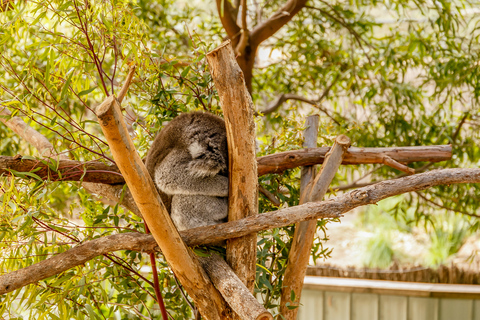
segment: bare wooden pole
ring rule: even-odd
[[[213,254],[209,257],[201,257],[199,258],[205,270],[208,274],[210,278],[235,313],[243,320],[273,320],[273,316],[258,301],[252,294],[224,260],[216,254]]]
[[[311,220],[296,224],[292,245],[289,254],[288,263],[284,277],[281,297],[280,312],[285,320],[295,320],[297,316],[303,282],[308,264],[309,260],[311,247],[313,242],[316,230],[317,220]],[[344,135],[341,135],[336,138],[335,144],[326,156],[326,159],[320,171],[315,178],[314,182],[307,186],[303,194],[301,194],[300,204],[313,201],[319,201],[323,198],[341,163],[346,150],[350,145],[350,139]],[[292,301],[292,290],[294,293],[294,298]]]
[[[313,115],[306,118],[305,125],[303,148],[317,148],[317,140],[319,124],[319,115]],[[300,194],[304,194],[306,190],[308,185],[312,182],[315,177],[315,169],[314,165],[305,166],[301,167]]]
[[[218,92],[226,124],[229,158],[229,222],[258,214],[258,185],[257,166],[255,154],[255,126],[253,116],[253,103],[246,87],[242,71],[236,61],[233,49],[229,40],[207,54],[207,59],[214,82]],[[243,237],[227,241],[227,262],[249,290],[253,292],[255,279],[256,265],[256,234],[251,234]]]
[[[228,309],[222,297],[213,285],[194,254],[187,247],[183,242],[157,192],[153,182],[142,161],[138,155],[124,123],[119,104],[114,96],[109,96],[96,110],[98,119],[113,156],[127,184],[138,207],[152,234],[177,277],[195,302],[203,317],[207,319],[223,319],[228,318]]]

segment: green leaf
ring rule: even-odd
[[[79,94],[78,92],[78,96],[81,96],[86,95],[94,91],[97,87],[96,85],[95,87],[82,91]]]

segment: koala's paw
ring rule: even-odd
[[[192,160],[188,165],[188,170],[193,176],[201,178],[212,177],[218,174],[220,171],[225,170],[225,165],[216,161],[209,159],[198,159],[196,160]]]

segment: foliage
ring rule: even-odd
[[[426,258],[425,258],[427,265],[434,266],[438,266],[447,262],[448,258],[460,250],[469,234],[469,224],[466,220],[452,214],[448,214],[437,218],[438,222],[436,228],[429,230],[430,246]]]
[[[447,263],[450,257],[458,252],[472,232],[477,228],[471,224],[476,224],[476,219],[463,215],[436,210],[427,217],[429,223],[418,225],[418,216],[416,212],[416,206],[409,205],[407,196],[400,196],[382,200],[377,206],[369,207],[361,212],[355,226],[358,231],[371,233],[362,246],[362,258],[365,266],[376,268],[387,268],[395,261],[398,265],[415,263],[425,266],[435,267]],[[418,241],[416,245],[419,256],[417,257],[406,251],[400,244],[400,238],[414,233]]]
[[[390,267],[394,259],[393,240],[390,233],[384,231],[380,231],[372,237],[367,240],[365,246],[365,254],[363,257],[363,262],[366,267],[375,268],[386,268]]]
[[[259,155],[300,148],[304,116],[313,112],[322,114],[319,145],[330,145],[337,134],[347,133],[355,146],[370,147],[452,144],[455,152],[452,161],[437,164],[419,163],[411,165],[420,170],[444,167],[476,167],[479,159],[478,101],[479,95],[479,29],[475,2],[419,1],[334,1],[312,0],[281,30],[261,45],[252,83],[252,96],[258,109],[262,110],[281,93],[294,93],[308,98],[329,112],[329,116],[313,106],[291,99],[274,113],[257,117]],[[48,138],[57,151],[77,160],[112,160],[96,121],[93,108],[108,95],[117,92],[131,64],[137,65],[137,77],[123,105],[137,115],[130,124],[137,149],[144,156],[155,133],[163,124],[182,112],[199,109],[219,113],[220,108],[204,59],[205,52],[219,44],[225,34],[217,13],[212,13],[207,1],[79,1],[54,0],[18,2],[13,10],[0,13],[0,103]],[[3,175],[0,179],[0,231],[1,273],[9,272],[44,259],[84,241],[115,233],[144,229],[141,221],[118,207],[108,207],[86,192],[80,184],[32,180]],[[72,270],[0,297],[0,312],[8,318],[24,317],[58,319],[158,317],[151,284],[151,273],[142,271],[148,264],[148,256],[135,252],[117,252],[93,260]],[[420,194],[408,195],[391,212],[405,221],[400,225],[407,230],[413,224],[436,226],[432,217],[446,210],[473,215],[478,209],[478,186],[474,185],[438,186]],[[263,232],[259,237],[256,291],[269,309],[277,306],[293,228],[286,228]],[[283,174],[262,176],[259,183],[279,198],[284,207],[298,204],[299,172],[297,168]],[[170,314],[176,319],[192,317],[192,312],[173,276],[160,256],[160,278]],[[334,186],[347,185],[362,178],[366,181],[376,181],[399,176],[395,170],[384,166],[343,167],[334,181]],[[0,123],[0,155],[40,155]],[[249,23],[253,25],[265,20],[282,5],[281,1],[249,1]],[[442,227],[433,233],[439,248],[446,248],[440,240],[457,233],[453,242],[462,243],[462,231]],[[327,234],[320,232],[312,253],[316,259],[328,256],[330,250],[322,246]],[[260,196],[261,212],[274,210],[275,206]],[[474,232],[479,226],[475,216],[467,226]],[[325,233],[326,221],[318,224]]]

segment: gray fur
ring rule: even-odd
[[[181,115],[173,120],[161,130],[155,139],[147,155],[146,164],[147,169],[152,177],[177,229],[182,230],[225,222],[228,214],[228,154],[225,124],[221,118],[207,113],[194,112]]]

